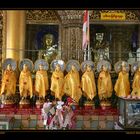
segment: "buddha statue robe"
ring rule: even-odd
[[[38,94],[39,97],[43,97],[45,100],[45,97],[47,93],[46,93],[49,88],[48,79],[47,71],[43,70],[39,70],[36,72],[35,85],[35,90]]]
[[[82,94],[80,82],[79,72],[76,70],[71,70],[71,72],[70,70],[66,76],[65,75],[65,79],[64,92],[67,93],[65,94],[69,96],[78,103],[80,98],[81,98]]]
[[[98,91],[99,99],[101,100],[106,99],[110,97],[111,97],[113,89],[111,78],[110,73],[107,71],[102,70],[99,75],[98,80]]]
[[[132,88],[133,89],[131,95],[133,96],[140,97],[140,71],[136,71],[136,72],[133,79]]]
[[[11,95],[14,95],[16,91],[16,80],[17,82],[15,72],[12,70],[8,70],[7,68],[4,72],[2,79],[1,92],[2,95],[4,93],[9,96]]]
[[[50,90],[52,91],[55,96],[56,99],[57,97],[60,101],[61,99],[64,94],[63,90],[64,84],[64,76],[63,72],[59,69],[60,70],[54,69],[56,70],[52,73],[51,82],[51,86]]]
[[[81,82],[81,86],[85,97],[88,97],[86,98],[92,100],[96,95],[96,88],[94,74],[92,70],[90,71],[86,70],[82,76]]]
[[[19,81],[19,87],[20,95],[21,97],[25,97],[26,98],[28,96],[30,96],[30,99],[33,95],[33,88],[32,79],[31,72],[29,70],[25,70],[23,69],[20,74]]]
[[[120,97],[125,97],[129,95],[130,93],[130,88],[129,77],[129,73],[126,71],[120,71],[119,74],[118,78],[115,84],[114,89],[116,93],[117,96]]]

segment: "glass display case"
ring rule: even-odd
[[[140,129],[140,99],[129,99],[119,98],[119,111],[118,124],[125,129]]]

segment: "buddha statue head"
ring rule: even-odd
[[[87,65],[87,67],[86,65],[87,71],[91,71],[91,65]]]
[[[7,66],[7,70],[12,70],[12,68],[11,64],[8,64]]]
[[[72,71],[76,71],[76,67],[73,65],[72,64],[71,69]]]
[[[42,64],[39,65],[39,70],[43,70],[43,68],[44,68]]]
[[[54,40],[54,36],[51,34],[46,34],[45,36],[44,34],[43,41],[43,46],[46,48],[50,48],[53,44]]]
[[[122,62],[122,71],[126,71],[126,66],[125,62]]]
[[[140,72],[140,64],[138,67],[138,71]]]
[[[102,70],[106,72],[107,70],[107,66],[106,65],[102,65]]]
[[[60,69],[61,69],[59,64],[57,64],[55,69],[58,71],[60,71]]]
[[[23,65],[23,70],[26,71],[28,70],[28,65],[26,64]]]

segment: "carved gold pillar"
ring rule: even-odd
[[[82,24],[73,24],[73,26],[69,25],[68,23],[67,25],[63,25],[62,28],[62,45],[63,43],[62,48],[62,59],[66,60],[67,61],[71,59],[75,59],[79,61],[80,62],[84,61],[83,60],[82,44]]]
[[[8,10],[7,13],[7,24],[6,31],[7,29],[6,35],[7,39],[6,37],[6,58],[12,58],[16,60],[19,60],[23,58],[24,56],[25,41],[25,37],[26,23],[25,11],[21,10]]]

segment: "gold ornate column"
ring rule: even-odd
[[[80,62],[84,61],[83,60],[82,42],[82,25],[76,24],[72,25],[74,26],[72,28],[68,23],[67,25],[63,25],[62,28],[62,45],[63,43],[62,48],[62,59],[67,61],[71,59],[75,59],[79,61]]]
[[[61,10],[57,12],[60,16],[61,18],[61,24],[62,22],[61,29],[61,58],[67,62],[67,61],[71,59],[75,59],[79,61],[80,62],[84,61],[83,60],[82,42],[82,15],[83,11],[79,10],[65,10],[61,11]]]
[[[22,59],[24,56],[25,40],[26,23],[26,18],[25,11],[21,10],[8,10],[7,13],[7,19],[6,36],[6,58],[13,58],[18,61]]]

